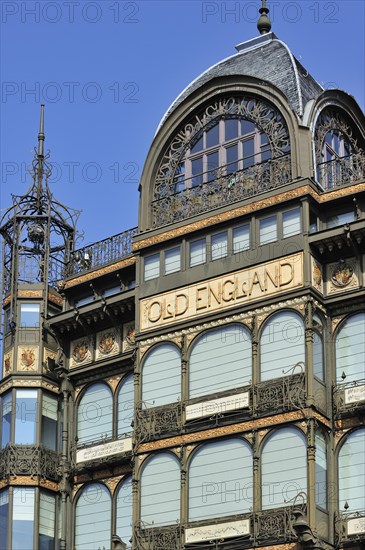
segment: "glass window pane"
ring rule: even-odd
[[[253,503],[252,453],[248,443],[238,439],[232,439],[203,445],[192,458],[189,469],[189,521],[221,517],[244,513],[252,509]]]
[[[301,230],[301,221],[300,208],[296,208],[289,211],[283,212],[282,216],[283,228],[283,238],[290,237],[290,236],[300,234]]]
[[[180,246],[179,246],[172,249],[168,250],[165,251],[165,274],[168,274],[180,271],[181,267],[181,257]]]
[[[97,383],[88,388],[81,399],[78,406],[77,425],[77,434],[79,443],[87,443],[96,442],[102,439],[111,438],[112,434],[112,413],[113,407],[111,390],[105,385],[101,383]]]
[[[271,216],[260,220],[260,245],[276,241],[278,237],[277,236],[277,219],[276,214],[275,216]]]
[[[249,223],[244,225],[233,229],[233,253],[237,253],[246,250],[250,249],[250,227]]]
[[[34,522],[35,489],[22,487],[13,489],[13,511],[12,534],[12,550],[23,550],[27,548],[33,548]]]
[[[116,500],[117,507],[116,518],[116,526],[117,534],[126,545],[128,549],[131,548],[131,543],[129,542],[132,536],[132,479],[129,478],[123,481],[118,490]]]
[[[49,448],[53,450],[57,450],[57,419],[58,401],[56,397],[50,396],[46,394],[43,394],[42,401],[42,419],[41,440],[44,445]]]
[[[184,163],[180,163],[176,169],[174,179],[174,188],[175,192],[179,192],[185,189],[185,165]]]
[[[192,173],[191,184],[192,187],[200,185],[203,183],[203,175],[202,177],[203,169],[203,158],[201,157],[202,158],[195,159],[191,161],[191,169]]]
[[[102,292],[102,296],[105,297],[112,296],[121,292],[120,284],[116,286],[103,290]]]
[[[325,438],[321,432],[317,432],[315,444],[316,444],[315,463],[315,492],[316,504],[326,509],[327,507],[327,453],[326,442]]]
[[[9,490],[4,490],[0,492],[0,550],[7,550],[8,546],[7,542],[8,538],[9,514]]]
[[[56,501],[56,496],[51,494],[45,493],[44,491],[40,491],[39,510],[39,550],[54,550],[55,534]]]
[[[256,128],[255,124],[250,121],[246,120],[241,120],[241,134],[242,136],[255,132]]]
[[[172,525],[180,522],[180,466],[177,458],[168,453],[160,453],[149,459],[142,472],[141,481],[141,520],[145,527],[151,526]]]
[[[29,303],[31,304],[21,304],[21,308],[20,325],[22,327],[39,327],[40,315],[40,304]]]
[[[238,169],[238,145],[236,144],[234,145],[226,148],[226,158],[227,170],[227,174],[235,173]]]
[[[314,375],[318,377],[320,380],[324,380],[324,367],[323,346],[322,337],[314,330],[313,351],[313,365]]]
[[[219,144],[219,123],[217,123],[217,124],[208,130],[206,132],[206,147],[209,148],[211,147]]]
[[[197,152],[202,150],[203,146],[203,137],[201,134],[201,136],[195,143],[191,148],[191,154],[193,154]]]
[[[158,278],[160,274],[160,254],[155,254],[144,258],[144,279],[145,281],[150,280],[156,278]]]
[[[215,152],[208,155],[207,156],[207,162],[206,169],[208,173],[206,177],[206,181],[214,181],[217,177],[217,170],[219,166],[219,156],[218,152]]]
[[[152,349],[148,354],[144,362],[142,370],[142,398],[144,407],[153,407],[175,402],[181,400],[181,358],[179,350],[174,346],[170,344],[161,344]]]
[[[190,266],[192,267],[206,262],[206,244],[205,239],[201,239],[190,243]]]
[[[252,378],[252,357],[251,338],[247,329],[240,325],[232,324],[220,329],[210,331],[201,336],[193,346],[189,363],[189,397],[192,398],[239,387],[249,383]],[[225,367],[229,360],[229,369]]]
[[[228,246],[228,239],[227,232],[222,232],[211,237],[212,257],[212,261],[227,256]]]
[[[349,435],[340,450],[339,457],[339,507],[340,511],[344,511],[344,506],[347,500],[349,507],[348,512],[363,511],[365,508],[365,455],[364,451],[365,447],[365,429],[359,429]]]
[[[1,448],[5,447],[10,442],[11,430],[12,404],[12,396],[11,392],[6,394],[2,398],[2,417]]]
[[[16,390],[16,408],[15,415],[16,413],[15,424],[15,444],[34,444],[36,441],[37,413],[37,390]]]
[[[331,228],[343,225],[347,223],[350,223],[356,220],[356,219],[354,211],[350,211],[346,212],[343,212],[331,217],[327,218],[327,228]]]
[[[246,140],[243,143],[243,168],[247,168],[254,165],[255,164],[254,149],[254,138]]]
[[[109,492],[104,485],[97,483],[92,483],[83,489],[80,496],[77,501],[75,515],[75,548],[78,550],[99,550],[103,548],[110,550],[111,532],[111,498]]]
[[[305,345],[304,326],[303,319],[296,313],[289,311],[283,311],[272,316],[265,324],[261,335],[260,346],[261,381],[282,377],[301,372],[301,368],[293,369],[299,363],[305,364]]]
[[[131,435],[133,430],[131,426],[132,421],[134,416],[134,378],[132,373],[123,379],[123,380],[118,393],[118,437]]]
[[[340,328],[336,338],[336,375],[338,383],[345,382],[352,382],[365,378],[365,341],[364,337],[365,331],[365,313],[359,313],[347,318]],[[345,379],[341,378],[343,373],[345,374]]]
[[[239,123],[238,119],[228,119],[226,120],[225,121],[225,141],[230,141],[228,140],[234,139],[238,137]]]
[[[268,439],[264,446],[262,454],[262,509],[269,509],[278,507],[287,506],[289,501],[293,502],[293,499],[301,492],[307,493],[307,449],[305,437],[302,433],[293,428],[282,428],[274,432]]]

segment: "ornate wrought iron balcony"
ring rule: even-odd
[[[134,527],[134,547],[140,550],[177,550],[183,548],[182,543],[182,527],[179,525],[175,525],[163,527],[157,527],[153,528],[145,526],[143,524],[139,524]]]
[[[349,546],[352,547],[357,544],[362,548],[365,544],[365,510],[360,510],[355,512],[342,512],[337,515],[335,519],[335,526],[337,547],[345,547]]]
[[[69,277],[87,271],[93,270],[97,268],[120,260],[129,256],[132,252],[132,239],[139,229],[136,227],[121,233],[79,249],[73,252],[71,259],[67,267],[67,271],[66,276]]]
[[[139,406],[136,407],[136,414],[135,419],[136,423],[135,430],[135,434],[136,442],[141,443],[145,441],[150,441],[165,435],[171,435],[180,432],[183,426],[182,403],[180,402],[176,402],[165,406],[143,409]]]
[[[19,475],[29,475],[34,478],[39,477],[46,479],[57,480],[60,478],[59,469],[59,454],[42,446],[32,445],[7,445],[4,449],[0,451],[0,479],[15,477]]]
[[[333,405],[334,415],[337,417],[342,415],[351,414],[365,410],[365,379],[357,380],[358,381],[339,384],[333,388]]]
[[[337,187],[352,183],[365,180],[365,153],[361,151],[345,157],[337,158],[333,160],[319,164],[317,168],[317,176],[322,186],[326,190],[330,190]]]
[[[276,412],[284,412],[290,410],[301,409],[305,408],[306,398],[305,375],[303,371],[302,373],[283,377],[283,378],[271,380],[257,384],[254,390],[256,397],[254,410],[257,415]]]
[[[193,180],[176,182],[166,187],[167,192],[152,203],[153,213],[153,227],[157,227],[172,223],[224,206],[287,184],[291,179],[291,154],[287,154],[228,174],[227,165],[214,171],[210,171],[200,175],[201,180],[206,182],[199,185],[193,185]],[[176,190],[184,185],[185,189],[181,191]]]

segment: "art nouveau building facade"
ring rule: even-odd
[[[41,129],[34,184],[29,194],[16,199],[1,226],[5,244],[3,265],[4,351],[3,356],[0,506],[2,530],[0,548],[176,550],[276,548],[280,550],[307,548],[365,548],[365,275],[365,119],[353,97],[339,90],[324,91],[273,33],[267,32],[237,47],[238,53],[203,73],[176,99],[161,123],[148,154],[140,185],[139,227],[74,252],[74,215],[68,210],[60,214],[60,207],[44,184],[47,173]]]

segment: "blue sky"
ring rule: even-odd
[[[37,136],[40,103],[46,103],[46,148],[51,149],[51,159],[55,164],[52,187],[56,198],[82,211],[78,228],[86,232],[80,247],[137,225],[138,183],[146,155],[159,121],[173,100],[187,84],[208,67],[235,52],[234,46],[257,35],[256,22],[260,1],[135,1],[101,0],[13,1],[1,0],[1,61],[2,99],[1,155],[2,165],[0,209],[10,205],[10,193],[23,194],[29,185],[29,176],[25,177],[25,167],[31,160]],[[319,0],[283,1],[268,1],[274,33],[288,44],[293,53],[324,87],[337,87],[351,93],[364,109],[364,41],[365,5],[364,1],[338,0],[334,2]]]

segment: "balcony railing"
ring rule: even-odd
[[[346,414],[351,414],[365,410],[365,379],[361,379],[353,382],[343,383],[336,385],[333,389],[333,407],[335,416],[340,416]]]
[[[339,513],[335,518],[335,527],[337,547],[351,546],[352,548],[356,543],[362,548],[365,544],[365,510],[359,510],[361,511]]]
[[[68,277],[87,271],[92,270],[110,263],[118,261],[128,256],[132,253],[132,241],[133,237],[137,232],[138,228],[136,227],[121,233],[79,249],[72,253],[71,259],[68,265],[67,274]]]
[[[327,162],[321,163],[317,166],[317,179],[325,190],[330,190],[337,187],[363,180],[365,179],[365,153],[361,151],[361,152],[348,156],[335,159]]]
[[[287,184],[291,179],[291,155],[287,154],[277,158],[268,160],[258,164],[230,173],[227,166],[199,175],[199,180],[205,182],[195,186],[193,180],[178,181],[170,185],[166,194],[155,200],[152,205],[153,217],[153,227],[157,227],[182,220],[241,200]],[[181,191],[176,190],[182,186],[187,187]]]
[[[23,475],[28,475],[34,478],[39,477],[45,479],[58,480],[60,476],[59,473],[59,454],[42,446],[32,445],[7,445],[4,449],[0,451],[0,479],[20,476]]]
[[[155,528],[147,527],[142,523],[134,526],[134,533],[133,537],[134,547],[140,550],[178,550],[182,548],[182,527],[179,525],[175,525],[163,527],[153,527]]]

